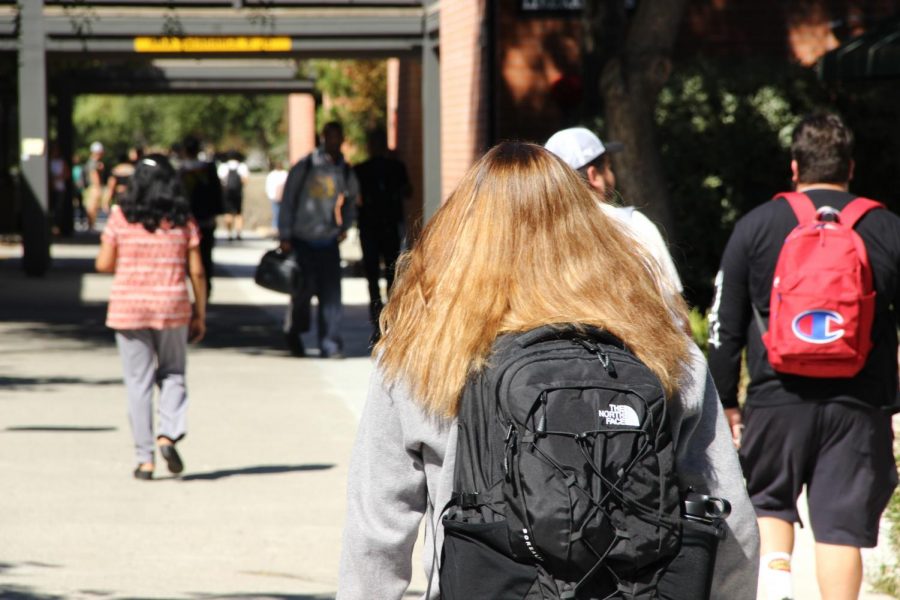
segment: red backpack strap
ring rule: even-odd
[[[816,218],[816,209],[814,204],[810,198],[804,193],[800,192],[784,192],[776,195],[773,199],[784,198],[788,202],[794,213],[800,225],[814,221]]]
[[[852,229],[856,224],[865,214],[871,210],[885,207],[882,203],[863,197],[857,197],[844,207],[840,212],[840,223]]]

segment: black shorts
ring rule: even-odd
[[[807,486],[810,523],[816,542],[869,548],[877,545],[879,520],[898,481],[893,449],[893,434],[890,415],[875,408],[835,402],[810,402],[780,406],[748,408],[745,415],[745,427],[740,456],[750,498],[758,516],[778,518],[792,523],[801,521],[795,504],[803,486]]]
[[[223,205],[225,214],[236,215],[242,214],[243,195],[240,193],[236,193],[225,191],[223,194]]]

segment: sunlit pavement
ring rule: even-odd
[[[72,242],[53,246],[54,268],[44,279],[26,279],[21,273],[18,246],[0,246],[0,593],[0,598],[152,598],[203,599],[210,598],[315,600],[334,597],[348,459],[371,368],[365,345],[369,332],[365,280],[344,278],[345,335],[349,357],[343,360],[293,359],[281,348],[280,323],[287,297],[258,288],[251,278],[261,254],[275,243],[258,238],[235,242],[220,241],[214,255],[220,274],[214,281],[208,338],[189,353],[188,385],[191,401],[188,436],[179,446],[187,467],[180,479],[168,475],[161,459],[153,482],[139,482],[130,477],[134,466],[120,366],[112,333],[103,326],[110,277],[91,272],[96,239],[83,236]],[[794,567],[798,600],[817,599],[809,531],[800,531]],[[425,589],[416,558],[412,590]],[[346,258],[359,256],[352,241],[342,249]],[[314,336],[306,336],[307,348],[315,349]],[[866,599],[887,598],[869,593]]]
[[[214,252],[221,276],[214,279],[208,338],[188,354],[189,434],[179,446],[187,468],[180,478],[171,477],[159,459],[154,482],[136,481],[121,369],[112,334],[103,324],[110,277],[91,272],[97,246],[83,237],[53,247],[54,269],[42,280],[21,276],[18,247],[0,246],[0,313],[0,598],[261,598],[307,600],[334,597],[348,459],[371,368],[366,352],[368,301],[364,279],[345,279],[347,358],[343,360],[295,359],[283,350],[279,324],[287,297],[258,288],[252,281],[253,267],[272,241],[221,242]],[[315,336],[307,336],[307,347],[315,351]],[[425,589],[420,579],[412,589]]]

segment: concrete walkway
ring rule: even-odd
[[[179,446],[187,466],[182,478],[169,477],[161,465],[154,482],[137,482],[130,477],[134,465],[119,361],[111,332],[103,326],[110,277],[91,272],[96,248],[90,239],[54,245],[54,268],[44,280],[22,277],[17,246],[0,247],[0,597],[41,599],[208,598],[317,600],[334,597],[342,524],[347,463],[372,364],[364,351],[368,334],[365,281],[345,278],[347,360],[290,359],[280,347],[279,323],[286,297],[257,288],[252,281],[253,266],[272,243],[261,240],[219,244],[214,255],[222,276],[215,278],[207,339],[189,353],[190,434]],[[421,594],[424,586],[417,560],[412,590]],[[817,598],[806,586],[798,598]]]

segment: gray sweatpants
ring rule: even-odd
[[[138,463],[154,462],[155,442],[153,423],[153,401],[154,383],[160,387],[158,408],[159,420],[159,435],[178,442],[185,434],[187,402],[185,379],[187,336],[187,325],[174,328],[160,330],[146,329],[116,331],[116,339],[123,366],[125,384],[127,389],[130,422],[133,435]]]

